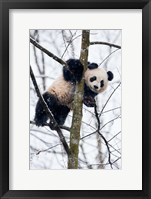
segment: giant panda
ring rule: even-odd
[[[114,76],[112,72],[110,71],[107,72],[103,67],[99,67],[98,64],[94,63],[90,63],[88,66],[88,68],[85,73],[84,76],[85,81],[84,90],[84,104],[89,107],[94,107],[95,103],[95,97],[100,93],[101,93],[106,90],[108,85],[108,81],[110,81],[112,80]]]
[[[66,61],[68,68],[64,66],[63,67],[62,75],[55,80],[50,87],[48,87],[47,91],[43,93],[43,97],[54,117],[56,121],[59,125],[63,125],[69,112],[70,112],[72,102],[73,102],[76,85],[76,82],[80,82],[82,78],[83,74],[83,66],[80,61],[81,60],[75,59],[70,59]],[[34,120],[36,125],[39,126],[43,126],[47,123],[48,117],[46,113],[43,109],[43,107],[40,101],[41,100],[38,100],[35,111],[35,116]]]
[[[83,66],[80,61],[79,59],[70,59],[66,61],[68,68],[64,66],[63,67],[63,72],[61,76],[54,81],[52,85],[48,87],[47,91],[43,93],[43,97],[54,117],[58,125],[63,125],[69,112],[70,112],[72,104],[74,97],[76,85],[76,82],[80,82],[83,76]],[[93,107],[94,105],[94,99],[97,94],[102,92],[107,88],[108,80],[109,80],[113,79],[113,75],[111,71],[107,72],[102,68],[98,68],[98,65],[95,63],[89,63],[88,61],[88,68],[85,73],[84,76],[85,80],[83,101],[85,105],[89,107]],[[35,118],[34,118],[36,126],[43,126],[47,123],[48,117],[46,113],[43,109],[41,102],[38,100],[35,111]]]

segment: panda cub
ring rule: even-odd
[[[84,104],[89,107],[94,107],[95,102],[94,98],[100,93],[101,93],[106,90],[108,85],[108,81],[111,81],[113,78],[113,73],[110,71],[107,72],[103,67],[99,68],[97,64],[95,63],[90,63],[88,66],[88,68],[85,73],[84,76],[85,81],[84,94]]]
[[[57,79],[52,84],[43,95],[43,97],[54,117],[56,121],[59,125],[63,125],[65,122],[67,116],[71,109],[71,107],[74,97],[76,85],[76,82],[80,82],[83,76],[83,66],[80,61],[81,60],[75,59],[70,59],[65,62],[68,64],[68,68],[64,66],[63,67],[63,74]],[[85,73],[84,76],[85,80],[84,93],[83,103],[87,106],[89,107],[93,107],[94,105],[94,99],[96,95],[102,92],[107,88],[108,82],[112,80],[113,76],[112,72],[107,72],[102,68],[98,68],[98,65],[95,63],[88,63],[88,68]],[[46,113],[43,109],[43,108],[41,103],[39,99],[36,106],[35,114],[35,118],[34,118],[36,126],[44,126],[48,119],[48,117]]]
[[[79,60],[77,59],[70,59],[66,61],[68,68],[64,66],[63,67],[63,74],[53,82],[53,83],[47,90],[43,95],[43,97],[54,117],[56,121],[59,125],[63,125],[69,112],[70,112],[72,102],[73,102],[76,85],[76,82],[80,82],[82,78],[83,74],[83,66]],[[36,106],[35,114],[35,118],[34,118],[36,126],[44,126],[48,119],[48,117],[46,113],[43,109],[43,108],[41,103],[39,99]]]

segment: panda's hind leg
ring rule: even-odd
[[[70,109],[66,106],[62,105],[61,106],[58,102],[55,96],[47,92],[43,94],[43,97],[48,106],[50,111],[51,111],[56,121],[59,125],[63,125],[69,112],[70,112]],[[43,107],[40,100],[38,100],[36,107],[35,116],[34,120],[36,125],[39,126],[44,126],[46,123],[48,119],[48,118],[47,114],[43,108]]]
[[[42,104],[40,100],[38,100],[35,111],[35,116],[34,120],[36,125],[39,126],[44,126],[46,123],[48,119],[48,118],[47,114],[43,108]],[[56,101],[55,97],[47,92],[46,91],[43,95],[43,97],[48,106],[51,112],[53,109],[56,105]]]
[[[58,124],[59,125],[63,125],[64,124],[68,114],[70,111],[70,110],[67,106],[61,105],[57,105],[59,106],[55,107],[55,111],[52,112],[56,121]]]
[[[36,126],[44,126],[48,118],[48,117],[44,110],[40,100],[38,100],[36,107],[35,114],[35,118],[34,119]]]

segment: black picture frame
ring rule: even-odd
[[[151,99],[151,95],[149,91],[151,90],[151,82],[149,76],[151,73],[151,64],[150,60],[151,46],[151,0],[80,0],[82,1],[74,0],[63,0],[65,1],[57,0],[0,0],[0,61],[0,122],[0,197],[3,198],[14,198],[12,199],[19,198],[51,198],[49,199],[56,198],[72,198],[76,199],[85,198],[103,198],[109,198],[107,199],[116,198],[123,199],[130,198],[128,199],[136,198],[147,199],[151,198],[151,143],[150,145],[151,138],[150,127]],[[142,98],[142,107],[143,105],[142,116],[143,120],[142,121],[143,126],[142,131],[143,160],[142,162],[143,170],[142,190],[96,190],[98,191],[92,190],[56,190],[58,191],[52,190],[41,191],[33,190],[9,190],[9,9],[142,9],[142,32],[143,36],[142,41],[142,55],[143,59],[142,64],[142,77],[143,81],[142,90],[143,95]],[[137,73],[133,75],[135,79]]]

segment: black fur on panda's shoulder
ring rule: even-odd
[[[68,64],[68,68],[64,66],[63,69],[63,74],[64,78],[66,81],[70,81],[74,83],[76,82],[80,82],[82,78],[83,74],[83,66],[80,61],[79,59],[70,59],[65,62]]]

